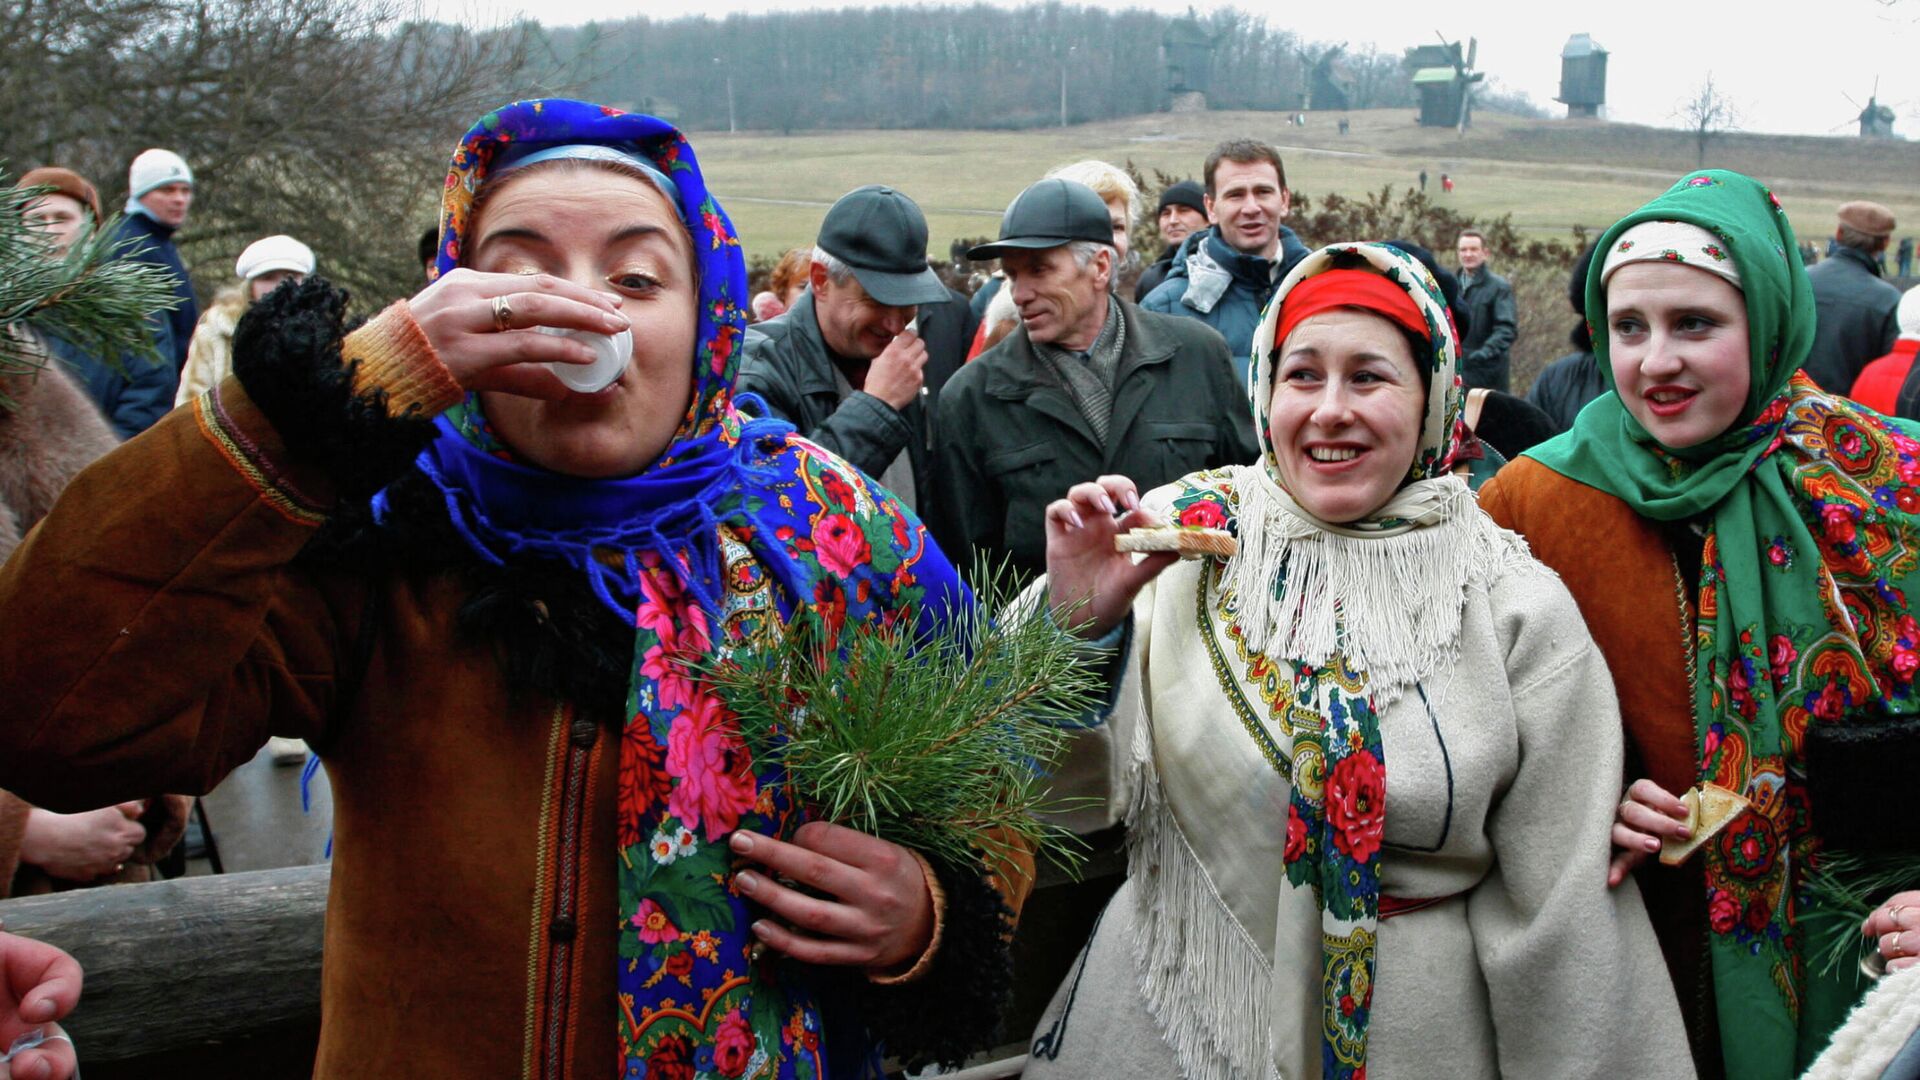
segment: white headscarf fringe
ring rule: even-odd
[[[1143,997],[1185,1080],[1244,1080],[1255,1077],[1277,1078],[1271,1041],[1271,969],[1262,949],[1233,916],[1164,802],[1152,754],[1151,720],[1143,720],[1135,729],[1131,751],[1134,796],[1127,815],[1129,874],[1135,905],[1132,940]]]
[[[1384,710],[1407,689],[1454,662],[1467,595],[1507,571],[1532,564],[1524,542],[1480,512],[1467,483],[1454,476],[1408,484],[1374,516],[1407,522],[1397,529],[1361,532],[1316,520],[1254,465],[1236,469],[1238,552],[1225,564],[1224,579],[1246,647],[1278,660],[1324,664],[1337,655],[1367,676],[1376,708]]]

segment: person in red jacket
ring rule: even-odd
[[[1888,416],[1895,415],[1898,393],[1920,349],[1920,286],[1914,286],[1903,294],[1896,312],[1899,334],[1890,352],[1866,365],[1856,379],[1849,394],[1855,401]]]

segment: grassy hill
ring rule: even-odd
[[[1224,137],[1261,137],[1282,148],[1292,189],[1315,196],[1413,185],[1423,167],[1438,199],[1440,172],[1450,173],[1458,184],[1449,206],[1479,218],[1509,213],[1524,230],[1559,234],[1576,224],[1599,228],[1656,194],[1695,165],[1694,145],[1684,132],[1590,121],[1543,121],[1483,113],[1464,139],[1451,131],[1418,128],[1407,109],[1309,114],[1306,127],[1286,127],[1283,114],[1260,112],[1147,115],[1094,124],[1023,131],[850,131],[791,135],[701,132],[693,137],[711,184],[736,222],[750,254],[770,255],[811,241],[822,212],[837,196],[862,183],[890,183],[914,197],[928,213],[934,254],[943,254],[952,239],[994,234],[1002,209],[1019,190],[1055,165],[1092,156],[1197,177],[1207,151]],[[1920,143],[1733,133],[1716,140],[1708,164],[1748,171],[1773,185],[1803,237],[1821,242],[1833,229],[1835,205],[1850,198],[1871,198],[1891,206],[1907,231],[1920,236]],[[1335,122],[1344,114],[1352,122],[1349,136],[1338,135]],[[1309,244],[1346,238],[1307,237]]]

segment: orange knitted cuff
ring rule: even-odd
[[[390,415],[401,416],[417,405],[422,416],[433,417],[463,399],[464,392],[413,318],[406,300],[399,300],[348,336],[342,344],[342,362],[359,364],[354,372],[353,391],[356,396],[377,389],[385,391]]]
[[[913,982],[925,975],[932,965],[942,940],[946,910],[946,895],[931,864],[916,851],[912,853],[919,864],[928,886],[933,907],[933,926],[928,945],[911,967],[896,973],[867,972],[870,983],[882,986],[896,986]]]

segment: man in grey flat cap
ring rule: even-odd
[[[1833,254],[1807,271],[1818,313],[1814,346],[1803,368],[1820,387],[1832,394],[1848,395],[1862,367],[1891,350],[1899,332],[1896,310],[1901,296],[1900,289],[1881,278],[1880,262],[1896,226],[1895,217],[1887,207],[1874,202],[1854,201],[1840,205]]]
[[[1050,178],[1025,189],[1004,212],[998,241],[971,249],[969,260],[999,258],[1021,320],[1018,328],[951,378],[940,405],[939,475],[943,490],[952,493],[955,539],[943,542],[956,565],[967,569],[976,553],[1008,558],[1024,577],[1044,572],[1044,508],[1075,484],[1106,474],[1127,474],[1144,492],[1195,470],[1254,461],[1258,454],[1249,408],[1220,334],[1197,320],[1154,314],[1109,293],[1116,255],[1108,209],[1093,189],[1071,181]]]
[[[802,434],[842,456],[901,497],[941,535],[941,501],[934,493],[930,415],[939,387],[964,358],[964,302],[941,282],[927,261],[928,226],[913,200],[889,187],[868,184],[844,195],[825,214],[813,251],[808,286],[786,313],[748,328],[737,390],[759,394],[773,414],[793,422]],[[925,333],[930,314],[937,310],[954,321],[953,333]]]

